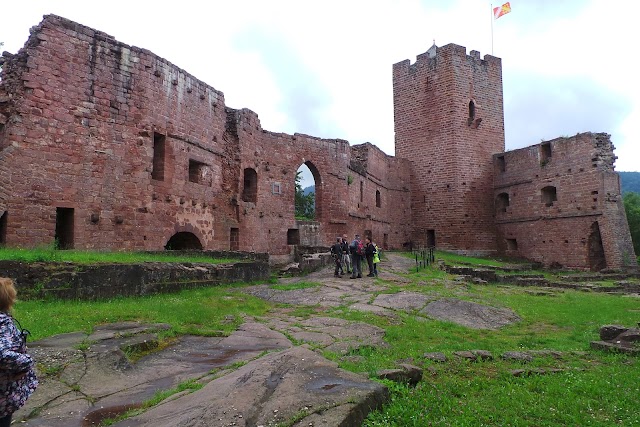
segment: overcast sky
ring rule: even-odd
[[[640,28],[640,3],[633,0],[511,0],[512,12],[492,22],[491,2],[476,0],[367,0],[281,1],[277,0],[193,1],[102,1],[22,0],[0,4],[0,40],[5,43],[4,49],[15,54],[28,38],[29,28],[39,23],[45,14],[54,13],[110,34],[123,43],[149,49],[224,93],[227,106],[257,111],[264,129],[289,133],[299,132],[321,137],[347,139],[352,145],[370,141],[388,154],[394,154],[392,64],[425,52],[435,42],[439,47],[452,42],[480,52],[503,58],[506,149],[514,149],[585,131],[609,133],[616,148],[617,171],[640,171],[640,82],[636,65]]]

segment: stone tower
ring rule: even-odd
[[[479,52],[473,51],[467,56],[465,47],[449,44],[442,47],[433,46],[426,52],[418,56],[414,65],[408,59],[393,65],[394,112],[396,156],[412,161],[411,201],[413,228],[413,243],[435,245],[439,248],[470,254],[487,254],[497,250],[492,189],[493,181],[493,154],[504,152],[504,122],[501,59],[488,55],[481,59]]]

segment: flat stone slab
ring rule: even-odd
[[[235,426],[271,426],[298,417],[296,426],[353,426],[360,425],[367,413],[388,401],[388,391],[385,386],[349,372],[339,369],[337,365],[302,347],[296,347],[285,351],[270,354],[254,361],[223,377],[214,380],[198,391],[158,405],[143,414],[115,424],[114,427]]]
[[[379,347],[383,348],[388,345],[384,340],[385,331],[381,328],[366,323],[349,321],[343,319],[328,317],[314,317],[304,320],[295,317],[281,316],[280,317],[264,319],[267,326],[288,335],[297,340],[340,354],[344,354],[362,347]]]
[[[23,408],[14,414],[14,419],[19,422],[36,409],[40,414],[19,425],[45,427],[82,427],[96,425],[105,417],[112,417],[152,397],[157,391],[170,389],[188,379],[205,377],[214,369],[223,369],[237,362],[246,362],[258,357],[267,351],[279,351],[293,346],[286,336],[259,323],[247,322],[228,337],[213,337],[183,336],[170,346],[160,351],[149,354],[132,365],[120,348],[146,341],[158,340],[149,331],[163,329],[164,325],[143,325],[132,323],[125,327],[121,324],[106,326],[95,330],[99,341],[89,341],[86,334],[64,334],[58,342],[55,337],[31,343],[29,348],[37,363],[59,371],[54,375],[40,375],[40,385]],[[84,350],[77,349],[78,343],[92,343]]]
[[[416,311],[422,309],[429,301],[433,301],[435,298],[420,293],[404,291],[392,294],[381,294],[376,297],[372,304],[389,309],[407,311]]]
[[[448,321],[471,328],[478,329],[498,329],[504,326],[517,322],[521,320],[519,316],[511,310],[504,308],[498,308],[452,298],[445,298],[430,303],[419,312],[435,319]]]

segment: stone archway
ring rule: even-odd
[[[190,232],[177,232],[170,238],[165,246],[165,250],[202,250],[203,246],[202,244],[196,235]]]
[[[315,214],[314,221],[321,221],[323,217],[323,208],[322,204],[323,196],[322,185],[322,181],[320,173],[318,169],[312,161],[306,160],[305,159],[298,169],[299,171],[301,166],[306,166],[310,171],[314,181],[315,191],[315,199],[314,203],[315,209]]]

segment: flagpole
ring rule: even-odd
[[[491,54],[493,57],[494,53],[493,46],[494,46],[493,27],[494,16],[493,15],[493,7],[491,2],[490,6],[491,24]]]

